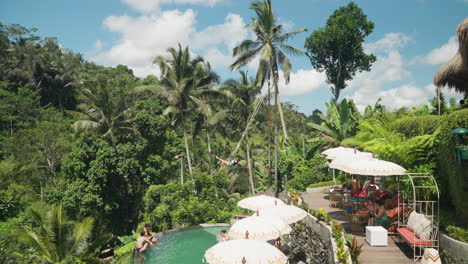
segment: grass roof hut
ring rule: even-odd
[[[457,91],[465,94],[465,98],[468,94],[468,18],[465,18],[457,27],[456,32],[458,37],[459,43],[459,48],[457,53],[448,62],[438,69],[434,77],[434,84],[438,87],[442,87],[446,85],[451,88],[453,88]]]

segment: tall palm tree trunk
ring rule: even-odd
[[[288,139],[288,135],[287,133],[285,121],[283,115],[282,107],[280,101],[281,103],[279,92],[278,93],[278,106],[280,117],[283,133],[284,139],[286,140]]]
[[[183,156],[180,158],[181,164],[181,184],[184,184],[184,173],[185,169],[184,168],[185,159]]]
[[[250,145],[248,140],[248,136],[246,136],[246,152],[248,168],[249,178],[250,188],[251,194],[254,194],[255,192],[253,178],[252,166],[250,154]]]
[[[212,158],[212,154],[211,143],[209,129],[207,124],[206,126],[207,121],[205,116],[205,129],[207,140],[208,157],[209,159],[209,171],[211,172],[213,168]]]
[[[275,93],[275,97],[274,128],[274,141],[275,147],[274,160],[274,164],[275,172],[274,170],[275,180],[275,184],[274,188],[275,192],[275,197],[278,198],[278,74],[276,68],[274,71],[274,79]]]
[[[191,178],[193,181],[192,171],[191,158],[189,148],[185,123],[185,119],[183,118],[182,117],[183,127],[183,131],[184,141],[186,149],[186,154],[188,163],[189,171]]]
[[[267,126],[268,134],[268,141],[267,145],[268,151],[268,183],[270,186],[271,182],[272,175],[271,164],[271,93],[270,80],[268,80],[268,106],[267,111],[268,123],[267,121],[268,128]]]

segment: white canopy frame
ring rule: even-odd
[[[430,173],[406,173],[406,174],[397,178],[398,186],[398,193],[401,194],[401,199],[398,200],[398,206],[402,206],[403,210],[400,216],[400,210],[398,210],[398,228],[403,228],[407,227],[407,223],[410,213],[406,208],[410,206],[418,213],[424,215],[427,219],[431,221],[431,233],[430,240],[432,245],[418,245],[414,244],[410,245],[413,249],[413,261],[416,262],[423,257],[425,247],[426,248],[434,248],[439,250],[439,234],[440,212],[440,192],[435,178]],[[401,187],[400,183],[401,183],[400,177],[407,177],[411,188],[410,194],[406,193],[400,191]],[[414,231],[413,233],[413,241],[416,239]]]

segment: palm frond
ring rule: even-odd
[[[101,125],[97,122],[89,120],[79,120],[81,121],[76,121],[76,122],[72,124],[72,128],[77,132],[81,131],[90,132],[96,132],[100,129]]]
[[[256,58],[256,56],[262,51],[262,47],[259,47],[259,48],[252,50],[246,52],[238,56],[238,57],[235,62],[231,65],[230,65],[229,69],[232,71],[234,71],[246,65]]]
[[[299,34],[308,30],[304,28],[302,28],[289,32],[285,33],[273,39],[277,42],[280,43],[282,43]],[[304,53],[303,51],[302,53]]]
[[[238,56],[250,51],[258,48],[262,43],[258,41],[248,40],[244,40],[237,46],[233,49],[233,57]]]

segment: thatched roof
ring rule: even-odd
[[[440,68],[439,68],[434,77],[434,84],[439,87],[447,86],[456,90],[462,93],[468,94],[468,17],[459,24],[456,30],[457,35],[459,40],[459,49],[457,53],[445,64]]]

